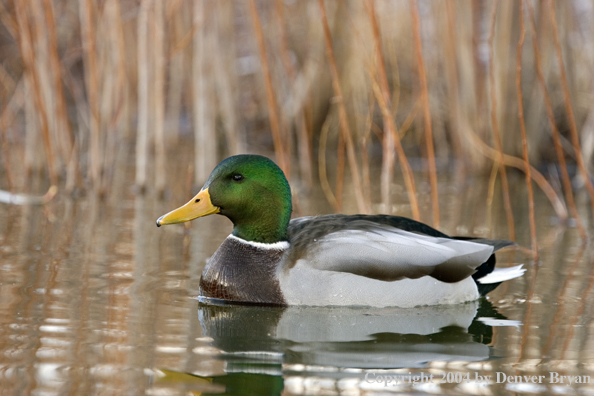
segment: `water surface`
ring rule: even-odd
[[[546,199],[537,191],[537,219],[542,261],[536,266],[523,250],[509,250],[497,255],[500,267],[524,263],[528,270],[523,278],[505,283],[483,300],[468,304],[410,309],[326,308],[277,308],[238,306],[204,306],[195,299],[203,264],[231,230],[230,221],[216,215],[184,225],[156,228],[154,219],[188,200],[193,193],[176,184],[164,200],[151,193],[139,196],[123,181],[103,200],[90,195],[74,199],[60,193],[48,206],[0,206],[0,394],[5,395],[174,395],[201,394],[258,395],[429,393],[460,394],[505,394],[514,393],[594,394],[594,384],[574,383],[594,378],[594,347],[592,250],[582,248],[575,229],[561,226]],[[491,208],[487,204],[488,180],[474,179],[456,183],[446,175],[440,185],[443,232],[501,238],[509,235],[498,190]],[[529,239],[524,180],[520,175],[511,184],[519,245],[529,246]],[[299,199],[299,216],[331,212],[317,185],[307,191],[297,180],[293,184]],[[396,184],[394,197],[396,214],[409,215],[405,192]],[[426,184],[418,184],[424,213],[430,213]],[[356,213],[353,200],[347,198],[344,213]],[[579,204],[584,220],[589,220],[586,203]]]

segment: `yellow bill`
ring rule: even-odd
[[[213,205],[207,188],[202,190],[186,204],[160,217],[156,222],[157,226],[186,222],[196,218],[218,213],[220,212],[220,208]]]

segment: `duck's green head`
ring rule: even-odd
[[[249,241],[265,243],[271,243],[287,240],[287,230],[292,208],[290,187],[281,169],[272,161],[266,157],[255,155],[237,155],[226,159],[215,167],[201,191],[185,205],[157,219],[157,226],[184,222],[215,213],[219,213],[229,218],[234,224],[233,235]]]

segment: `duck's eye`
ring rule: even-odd
[[[240,174],[234,174],[236,175],[232,175],[234,176],[232,177],[234,181],[239,182],[243,180],[244,178],[244,176]]]
[[[195,203],[199,203],[200,201],[199,197],[198,199],[195,200]]]

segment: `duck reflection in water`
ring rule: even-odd
[[[423,307],[411,309],[399,308],[370,308],[274,307],[247,305],[221,305],[199,304],[198,315],[202,329],[202,335],[211,339],[210,344],[220,352],[212,357],[224,360],[226,375],[211,377],[187,376],[200,381],[205,391],[215,388],[218,394],[282,394],[284,379],[288,376],[329,376],[337,380],[343,378],[364,378],[366,372],[375,369],[417,369],[427,367],[429,362],[478,362],[498,357],[495,350],[488,345],[492,340],[493,326],[518,326],[519,322],[505,319],[485,298],[478,301],[461,304]]]
[[[493,323],[493,318],[498,318],[497,325],[516,325],[518,322],[505,320],[488,301],[483,300],[462,304],[420,307],[412,309],[400,308],[356,308],[274,307],[200,304],[198,313],[203,335],[212,338],[213,346],[225,352],[224,359],[228,362],[260,362],[358,368],[421,368],[431,361],[483,361],[493,356],[492,349],[485,344],[491,343],[492,327],[486,323]]]

